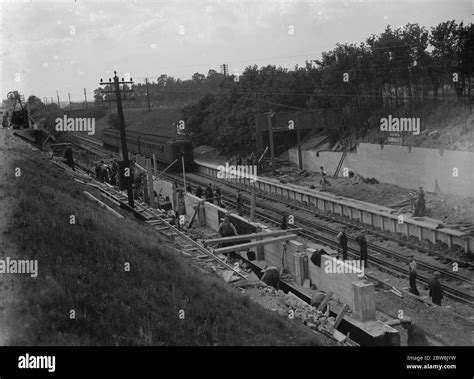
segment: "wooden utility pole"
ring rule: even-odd
[[[117,111],[119,119],[119,123],[121,140],[121,148],[122,152],[123,160],[126,166],[131,169],[129,157],[126,140],[125,124],[123,112],[122,103],[121,92],[133,92],[133,90],[121,90],[119,85],[132,84],[134,83],[130,77],[130,81],[124,81],[123,78],[120,82],[115,70],[113,79],[114,90],[105,91],[108,93],[115,92],[117,107]],[[134,207],[133,191],[132,186],[132,182],[128,181],[127,185],[128,201],[130,206]],[[106,85],[111,86],[112,82],[110,78],[108,83],[104,82],[101,78],[100,85]]]
[[[183,149],[181,157],[182,163],[183,180],[184,192],[185,193],[187,192],[186,181],[185,166],[184,151]]]
[[[60,108],[60,101],[58,92],[56,89],[57,98],[58,108]]]
[[[253,222],[255,222],[255,217],[256,199],[255,186],[255,182],[254,182],[252,183],[251,184],[251,205],[250,216],[250,220]]]
[[[296,128],[297,136],[297,144],[298,156],[299,170],[303,170],[302,152],[301,145],[301,113],[297,111],[296,116],[296,122],[297,130]]]
[[[276,174],[275,173],[275,160],[274,141],[272,123],[272,118],[275,114],[271,111],[270,111],[267,116],[268,122],[269,137],[270,145],[271,163],[272,171],[272,175]]]
[[[87,97],[86,88],[84,88],[85,105],[86,110],[88,106],[87,101]]]
[[[71,100],[70,93],[68,93],[69,104],[70,110],[72,109]]]
[[[148,110],[151,111],[151,108],[149,95],[148,78],[145,78],[146,87],[146,91],[148,106]]]

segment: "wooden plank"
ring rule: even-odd
[[[226,247],[217,249],[214,250],[214,254],[217,254],[230,252],[238,250],[245,250],[250,248],[264,245],[292,239],[297,237],[297,235],[293,234],[288,235],[279,237],[266,239],[258,241],[236,245]]]
[[[333,337],[341,344],[348,340],[350,335],[350,333],[349,331],[347,335],[345,335],[337,330],[335,328],[333,332]]]
[[[344,304],[344,306],[338,315],[335,321],[334,328],[336,329],[338,327],[344,316],[344,315],[349,308],[350,307],[346,304]]]
[[[163,220],[150,220],[148,221],[145,222],[151,225],[159,225],[163,223]]]
[[[324,299],[317,309],[318,311],[322,311],[325,307],[329,301],[334,292],[331,291],[327,293]]]
[[[92,200],[96,202],[98,204],[105,209],[109,211],[117,217],[120,218],[124,218],[124,216],[117,212],[109,206],[98,199],[87,191],[83,191],[84,194]]]
[[[199,207],[200,207],[198,203],[198,206],[197,206],[193,215],[188,225],[188,228],[191,228],[195,219],[195,218],[199,211]]]
[[[294,228],[296,229],[283,230],[268,232],[254,233],[229,237],[225,237],[210,239],[203,241],[206,245],[225,242],[231,242],[246,241],[244,240],[263,238],[284,235],[302,230],[302,228]]]

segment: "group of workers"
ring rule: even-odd
[[[434,304],[441,305],[441,301],[443,297],[443,289],[439,280],[440,274],[438,271],[435,271],[429,285],[429,294]],[[420,295],[416,285],[417,275],[417,263],[412,255],[408,263],[409,273],[409,280],[410,292],[418,296]],[[364,268],[367,268],[368,253],[367,249],[366,232],[363,231],[356,236],[355,240],[359,245],[359,259],[364,262]],[[348,243],[347,230],[344,226],[337,236],[337,238],[339,245],[339,250],[342,255],[342,259],[343,261],[347,260]]]
[[[261,280],[268,285],[273,287],[279,290],[279,279],[280,273],[278,268],[273,266],[265,266],[265,268],[261,270],[262,275],[260,279]],[[223,222],[219,225],[218,232],[222,238],[234,236],[238,235],[237,228],[231,223],[229,212],[224,217]],[[234,244],[231,242],[224,242],[220,244],[220,247],[226,247]],[[236,254],[234,252],[230,252],[228,255],[230,259],[236,258]]]
[[[118,177],[118,164],[116,158],[107,163],[102,159],[100,163],[96,164],[95,171],[97,180],[101,181],[102,183],[106,182],[112,185],[117,185],[119,180]]]
[[[320,167],[320,172],[321,180],[320,178],[321,191],[326,191],[327,187],[331,185],[327,178],[327,174],[325,171],[323,166]]]
[[[195,196],[199,198],[204,198],[208,202],[215,204],[222,208],[226,208],[225,207],[221,190],[218,186],[213,187],[210,182],[204,191],[201,186],[196,187]],[[242,194],[240,190],[238,190],[236,198],[236,203],[239,216],[243,216],[243,199]],[[192,191],[187,191],[190,192]]]
[[[195,194],[198,198],[202,198],[204,196],[205,200],[211,203],[215,201],[218,206],[223,207],[222,198],[222,194],[220,189],[217,185],[214,189],[211,183],[209,183],[204,192],[202,188],[203,187],[199,186],[198,186],[195,192]]]
[[[429,295],[431,298],[433,303],[437,305],[442,305],[441,302],[443,298],[443,289],[439,279],[440,275],[439,271],[435,271],[430,281],[429,286]],[[417,278],[417,265],[416,261],[412,255],[408,263],[409,273],[409,291],[415,295],[419,296],[420,294],[417,288],[416,282]]]
[[[257,166],[258,164],[258,160],[253,151],[249,157],[245,159],[245,165],[250,166]],[[235,160],[237,166],[243,165],[244,161],[242,157],[242,156],[238,155]]]
[[[367,268],[368,264],[368,254],[366,237],[365,236],[367,232],[363,231],[356,236],[355,240],[359,245],[359,257],[360,261],[364,263],[364,268]],[[348,250],[348,243],[347,230],[344,226],[336,238],[339,244],[339,250],[342,255],[342,259],[343,261],[347,260],[348,256],[347,254]]]

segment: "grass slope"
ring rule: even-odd
[[[16,303],[17,323],[25,327],[17,331],[18,337],[11,343],[21,345],[261,345],[316,345],[323,342],[303,328],[264,309],[236,291],[229,288],[218,278],[197,273],[175,252],[161,241],[152,230],[132,219],[119,220],[105,211],[98,209],[83,196],[81,185],[68,178],[46,162],[22,159],[14,165],[22,168],[22,176],[10,184],[19,202],[12,223],[6,236],[18,245],[20,257],[38,260],[38,278],[22,278],[21,292],[23,297]],[[70,225],[70,215],[76,215],[76,225]],[[70,309],[75,309],[76,319],[70,319]],[[178,318],[181,308],[185,313],[185,320]],[[130,273],[124,270],[126,261],[130,263]]]

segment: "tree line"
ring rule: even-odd
[[[187,130],[192,133],[195,144],[208,144],[218,148],[225,154],[253,151],[255,114],[269,112],[315,110],[321,110],[336,115],[334,122],[324,127],[332,142],[364,136],[371,128],[378,127],[377,121],[383,113],[403,110],[414,118],[421,105],[429,101],[438,103],[452,100],[470,103],[472,79],[474,66],[474,25],[447,21],[429,29],[414,23],[396,28],[389,26],[379,35],[372,35],[359,44],[337,44],[332,50],[322,53],[321,58],[290,69],[269,65],[262,67],[255,65],[248,66],[241,75],[225,75],[209,69],[207,76],[196,72],[190,80],[177,79],[164,74],[148,82],[148,96],[154,105],[177,107],[181,109]],[[135,106],[147,106],[147,89],[145,84],[138,84],[134,86]],[[96,102],[103,99],[98,88],[94,96]]]

